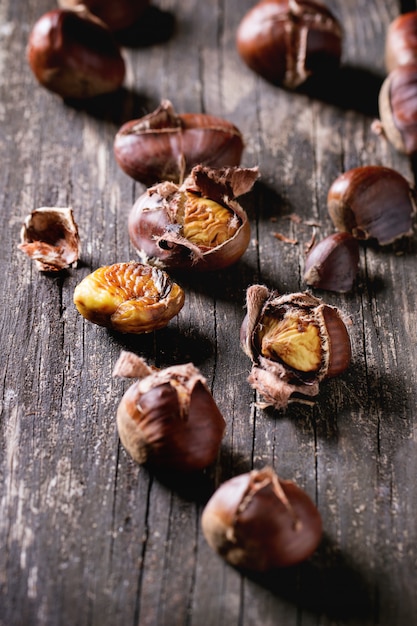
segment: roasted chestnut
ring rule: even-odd
[[[263,572],[276,568],[293,566],[308,559],[315,551],[319,545],[322,537],[322,521],[319,511],[307,493],[292,481],[280,479],[272,468],[267,467],[236,476],[222,484],[213,495],[204,508],[201,521],[203,533],[209,545],[229,563],[236,567],[259,572]]]
[[[389,244],[402,237],[412,235],[413,216],[416,210],[415,193],[409,182],[398,171],[382,166],[363,166],[349,170],[338,177],[331,185],[328,192],[328,210],[335,227],[340,231],[348,232],[359,239],[366,239],[373,238],[381,245]]]
[[[35,24],[30,34],[27,51],[28,62],[36,78],[42,86],[66,99],[84,99],[115,91],[122,85],[125,75],[125,63],[119,47],[106,25],[88,11],[84,5],[72,10],[56,9],[44,14]]]
[[[142,261],[167,268],[190,269],[201,271],[220,269],[235,263],[244,253],[250,241],[250,228],[246,212],[237,202],[235,198],[249,191],[259,175],[257,168],[248,169],[238,168],[213,169],[199,165],[194,168],[182,185],[166,182],[150,188],[138,198],[131,210],[128,221],[128,228],[131,241]]]
[[[304,279],[307,285],[321,289],[343,293],[351,290],[358,272],[359,258],[359,245],[357,240],[354,236],[347,232],[340,232],[329,235],[317,243],[306,257]]]
[[[122,352],[112,375],[139,379],[128,388],[119,404],[117,412],[117,426],[122,445],[136,462],[157,469],[190,472],[204,469],[215,462],[221,444],[226,424],[207,386],[205,379],[193,364],[176,365],[163,369],[148,366],[143,359],[130,352]]]
[[[338,375],[345,371],[351,361],[351,345],[346,325],[339,310],[306,292],[281,295],[262,285],[254,285],[248,288],[246,296],[247,313],[242,323],[240,337],[242,348],[252,361],[252,369],[247,382],[264,397],[264,401],[258,404],[262,407],[272,406],[277,409],[284,409],[291,400],[305,401],[307,397],[317,396],[319,389],[319,383],[326,378]]]
[[[231,122],[208,114],[196,113],[177,114],[170,101],[164,100],[155,111],[139,119],[129,121],[120,128],[114,140],[114,154],[117,162],[123,171],[131,177],[147,186],[164,181],[182,183],[193,167],[199,164],[214,167],[239,166],[244,146],[242,134]]]
[[[63,8],[73,8],[82,5],[86,6],[91,12],[102,20],[112,31],[118,31],[132,26],[141,16],[150,3],[150,0],[58,0],[59,6]]]
[[[85,277],[76,287],[74,291],[74,304],[81,315],[88,320],[101,326],[124,333],[146,333],[165,327],[168,323],[181,309],[184,303],[184,291],[179,285],[172,281],[164,271],[135,262],[115,264],[101,267]]]
[[[320,3],[313,0],[261,0],[244,17],[238,27],[236,41],[238,52],[247,65],[254,71],[270,82],[290,89],[294,89],[306,82],[311,76],[325,75],[339,67],[342,51],[342,30],[338,21],[327,8]]]
[[[411,11],[400,15],[390,23],[387,31],[385,45],[385,63],[389,73],[398,66],[417,63],[417,11]]]

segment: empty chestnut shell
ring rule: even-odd
[[[386,34],[385,49],[385,63],[389,73],[398,66],[417,63],[417,11],[411,11],[400,15],[390,23]]]
[[[244,147],[243,139],[239,130],[230,122],[212,115],[193,113],[177,114],[170,101],[164,100],[155,111],[139,119],[129,121],[120,128],[114,140],[114,153],[117,163],[126,174],[147,186],[164,181],[182,183],[193,167],[199,164],[217,168],[239,165]]]
[[[150,3],[150,0],[58,0],[58,3],[61,8],[73,8],[82,5],[86,6],[90,11],[104,22],[112,31],[118,31],[132,26],[141,16]]]
[[[315,552],[322,538],[322,521],[319,511],[307,493],[291,481],[280,479],[272,468],[258,469],[235,477],[222,484],[213,495],[204,509],[201,521],[203,533],[209,545],[229,563],[236,567],[259,572],[263,572],[276,568],[289,567],[306,560]]]
[[[196,166],[181,186],[166,182],[152,187],[139,197],[129,213],[128,227],[130,238],[142,261],[162,267],[176,269],[192,269],[198,271],[206,271],[224,268],[236,262],[245,252],[250,240],[250,225],[245,211],[234,198],[249,191],[258,177],[258,169],[230,168],[218,169]]]
[[[412,236],[413,217],[416,211],[415,194],[409,183],[398,171],[382,166],[363,166],[349,170],[338,177],[331,185],[328,192],[328,210],[335,227],[340,231],[345,231],[362,240],[373,238],[381,245],[387,245],[404,236]]]
[[[270,82],[283,86],[289,89],[295,89],[310,77],[319,74],[323,76],[339,67],[342,50],[342,31],[339,23],[329,10],[321,4],[310,0],[262,0],[245,15],[238,28],[236,40],[238,52],[247,65],[254,71]]]
[[[42,86],[66,99],[84,99],[112,92],[120,87],[125,77],[125,63],[119,48],[107,26],[81,5],[78,9],[71,10],[57,9],[44,14],[35,24],[30,34],[27,51],[28,62],[36,78]]]
[[[246,296],[247,313],[241,325],[240,339],[243,350],[252,361],[252,369],[248,379],[252,387],[261,393],[265,401],[258,404],[262,407],[272,406],[277,409],[285,408],[293,395],[299,402],[303,398],[315,396],[319,393],[319,383],[326,378],[337,376],[347,369],[351,359],[351,345],[346,325],[339,310],[306,292],[281,295],[262,285],[254,285],[248,288]]]
[[[351,290],[355,281],[358,272],[359,258],[359,245],[357,239],[347,232],[338,232],[328,236],[316,244],[307,256],[305,266],[304,280],[307,285],[321,289],[342,293],[347,292]]]

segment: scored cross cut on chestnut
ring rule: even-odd
[[[254,285],[248,288],[246,296],[247,313],[242,323],[240,335],[242,348],[252,361],[252,369],[248,379],[251,386],[261,394],[264,400],[258,404],[262,407],[272,406],[277,409],[285,409],[290,401],[305,401],[319,393],[319,384],[322,380],[339,375],[349,366],[351,358],[351,344],[346,325],[339,310],[307,292],[280,295],[262,285]]]

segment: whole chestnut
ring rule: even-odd
[[[387,30],[385,44],[385,64],[389,73],[398,66],[417,63],[417,11],[410,11],[400,15],[391,22]]]
[[[223,483],[215,492],[204,508],[201,520],[203,533],[209,545],[230,564],[236,567],[253,571],[263,572],[276,568],[293,566],[307,559],[315,552],[322,538],[322,521],[319,511],[307,493],[292,481],[280,479],[271,467],[239,475]]]
[[[239,130],[230,122],[218,117],[201,113],[191,113],[177,114],[170,101],[164,100],[155,111],[139,119],[129,121],[122,126],[117,133],[114,142],[114,153],[116,161],[126,174],[147,186],[164,181],[182,183],[193,167],[199,164],[214,167],[239,166],[244,146],[243,139]]]
[[[88,11],[83,5],[73,10],[58,9],[47,12],[35,24],[30,33],[27,50],[28,62],[36,78],[42,86],[66,99],[85,99],[115,91],[122,85],[125,75],[125,63],[119,47],[106,25]]]
[[[416,210],[415,193],[409,182],[398,172],[390,168],[382,166],[361,166],[347,171],[336,178],[329,188],[327,201],[329,214],[335,226],[339,231],[351,233],[355,237],[363,240],[373,238],[381,245],[387,245],[404,236],[412,236],[413,217]]]
[[[73,8],[82,5],[86,6],[90,11],[104,22],[113,31],[119,31],[127,28],[135,24],[150,4],[150,0],[58,0],[58,3],[61,8]]]
[[[238,52],[249,68],[270,82],[294,90],[312,76],[325,75],[339,67],[342,51],[342,30],[338,21],[327,8],[320,3],[313,0],[261,0],[243,18],[237,30],[236,43]]]
[[[357,240],[354,236],[347,232],[333,233],[320,241],[314,246],[307,256],[305,266],[304,280],[307,285],[321,289],[342,293],[350,291],[352,288],[358,272],[359,258],[359,245]]]

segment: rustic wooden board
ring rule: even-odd
[[[0,231],[1,315],[0,404],[0,622],[1,626],[113,626],[117,624],[210,626],[329,625],[405,626],[414,623],[417,610],[417,510],[416,317],[415,238],[385,249],[362,245],[359,281],[351,295],[318,294],[351,317],[352,365],[343,376],[323,384],[315,406],[295,405],[280,413],[255,408],[255,395],[246,382],[250,363],[239,347],[239,329],[243,317],[246,287],[258,281],[282,292],[303,290],[304,249],[314,233],[318,238],[333,231],[326,207],[327,189],[338,173],[361,164],[385,164],[413,179],[412,164],[371,132],[378,90],[384,76],[383,47],[387,25],[398,13],[417,8],[415,3],[392,0],[328,0],[346,30],[343,64],[338,81],[308,94],[292,94],[267,84],[242,65],[234,45],[237,24],[253,3],[248,0],[214,0],[210,2],[159,0],[155,15],[163,20],[153,44],[140,37],[136,47],[123,47],[128,69],[124,91],[88,108],[70,106],[38,86],[26,63],[25,48],[33,22],[55,4],[46,0],[0,0]],[[135,258],[125,226],[129,209],[143,188],[120,171],[111,152],[114,134],[122,122],[152,110],[162,98],[171,99],[178,111],[208,112],[232,120],[246,136],[245,166],[259,165],[262,179],[242,202],[249,213],[253,234],[249,248],[237,266],[212,276],[180,276],[187,296],[184,308],[168,328],[143,337],[120,336],[83,321],[72,303],[73,289],[86,274],[101,265]],[[115,426],[116,407],[128,382],[112,379],[112,369],[121,349],[133,350],[159,367],[191,360],[202,370],[226,419],[227,431],[216,466],[182,485],[136,466],[120,445]],[[323,518],[325,539],[312,560],[292,570],[261,576],[244,576],[224,563],[207,545],[199,527],[202,508],[215,487],[235,474],[272,464],[282,477],[296,480],[317,503]],[[55,277],[41,274],[17,248],[21,222],[32,209],[42,206],[73,206],[84,249],[79,267]],[[276,230],[297,241],[293,245],[272,236]]]

